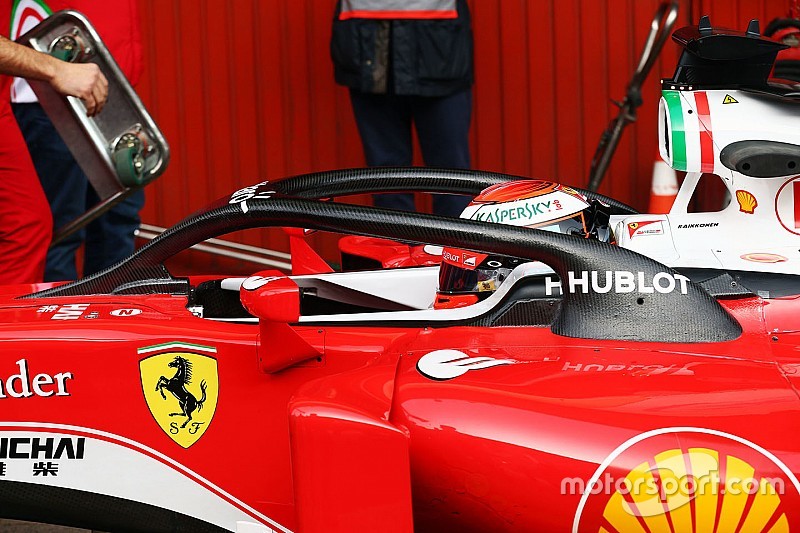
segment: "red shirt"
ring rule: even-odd
[[[10,112],[10,87],[12,78],[5,75],[0,75],[0,115]],[[11,0],[0,0],[0,35],[8,38],[10,26]]]
[[[133,87],[138,83],[143,69],[142,60],[142,48],[139,13],[137,0],[45,0],[47,4],[54,12],[66,9],[73,9],[83,14],[93,25],[108,49]],[[5,2],[10,0],[0,0]]]
[[[47,5],[54,12],[66,9],[73,9],[83,14],[91,23],[131,84],[135,86],[139,80],[143,69],[142,59],[143,55],[140,28],[138,0],[48,0]],[[11,21],[12,0],[0,0],[0,34],[8,38]],[[9,101],[11,77],[0,75],[0,107]]]

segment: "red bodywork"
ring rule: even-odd
[[[373,268],[397,268],[417,266],[429,266],[438,265],[441,261],[441,255],[426,254],[424,245],[410,245],[386,239],[360,236],[347,236],[340,239],[338,244],[343,262],[343,266],[347,267],[348,262],[354,263],[354,269]]]
[[[115,531],[235,531],[239,533],[450,532],[645,533],[668,532],[786,532],[800,528],[800,372],[799,283],[794,275],[687,268],[680,272],[620,246],[541,230],[328,202],[324,198],[379,192],[473,194],[516,177],[446,169],[355,169],[301,176],[245,187],[191,216],[112,268],[65,286],[5,288],[0,299],[0,516]],[[163,263],[181,250],[232,231],[278,225],[369,236],[354,247],[376,246],[366,257],[393,266],[425,264],[428,259],[398,241],[428,243],[524,260],[487,299],[461,309],[431,310],[436,270],[423,268],[334,273],[292,234],[300,266],[292,277],[265,271],[244,280],[172,277]],[[738,42],[761,71],[765,44],[747,31]],[[702,27],[683,34],[684,45],[718,34]],[[629,207],[588,194],[627,215]]]
[[[795,473],[800,472],[797,379],[799,366],[796,298],[766,300],[751,298],[721,301],[746,331],[735,341],[705,344],[666,344],[584,340],[558,336],[543,327],[418,327],[308,326],[291,328],[319,355],[275,373],[265,373],[263,358],[281,351],[285,336],[263,337],[264,325],[211,321],[191,315],[182,297],[160,295],[67,297],[4,301],[0,310],[2,345],[0,376],[3,381],[1,437],[23,435],[17,459],[0,447],[1,462],[26,484],[75,488],[72,479],[97,480],[97,491],[188,513],[194,503],[177,490],[154,493],[162,480],[144,476],[154,462],[209,496],[205,511],[216,505],[238,509],[246,522],[302,532],[407,531],[655,531],[666,525],[676,531],[734,530],[746,524],[754,531],[783,531],[800,526],[800,497]],[[218,382],[216,408],[201,437],[186,447],[173,440],[154,418],[145,396],[157,383],[142,378],[140,363],[164,345],[180,342],[216,359]],[[744,474],[756,481],[770,479],[777,494],[700,495],[680,501],[672,498],[666,478],[677,473],[669,458],[677,453],[689,476],[696,461],[717,459],[717,488]],[[86,437],[86,462],[61,458],[57,475],[36,476],[28,437]],[[637,501],[613,488],[583,495],[575,489],[578,481],[634,479],[642,466],[663,490],[623,516],[613,510],[617,498]],[[458,350],[471,358],[486,357],[503,363],[465,371],[455,377],[431,379],[419,360],[439,350]],[[88,469],[95,442],[108,443],[121,459],[141,464],[142,473],[108,484],[99,481],[123,467],[110,461],[105,472]],[[198,397],[200,378],[212,385],[213,376],[197,371],[191,384]],[[9,381],[23,359],[28,375]],[[62,374],[62,391],[57,379],[35,378]],[[236,531],[235,521],[216,525]],[[285,286],[275,298],[287,299]],[[663,511],[650,512],[654,501]]]

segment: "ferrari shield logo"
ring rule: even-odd
[[[207,429],[214,415],[218,398],[219,388],[217,361],[211,354],[217,353],[215,348],[193,344],[175,342],[146,347],[138,350],[138,354],[147,356],[139,361],[142,389],[146,403],[156,422],[167,435],[184,448],[188,448],[200,439]]]

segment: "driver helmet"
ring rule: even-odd
[[[460,218],[539,229],[559,233],[609,242],[613,239],[609,226],[610,208],[597,200],[589,201],[585,196],[570,188],[556,183],[539,180],[508,181],[489,187],[479,194],[463,211]],[[475,252],[444,247],[442,251],[442,259],[439,272],[439,285],[434,309],[456,308],[470,305],[487,297],[499,287],[517,265],[531,260]]]

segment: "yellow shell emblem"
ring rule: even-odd
[[[769,479],[758,476],[754,467],[737,457],[706,448],[691,448],[687,450],[673,449],[657,454],[652,462],[643,462],[626,474],[622,489],[613,494],[605,506],[603,518],[613,530],[621,532],[673,531],[688,532],[732,532],[736,531],[763,532],[769,525],[769,533],[789,533],[789,524],[779,492]],[[600,526],[599,532],[608,533],[609,529]]]
[[[755,210],[758,205],[758,203],[754,195],[747,191],[743,190],[736,190],[736,197],[740,207],[740,211],[749,214],[753,214]]]

